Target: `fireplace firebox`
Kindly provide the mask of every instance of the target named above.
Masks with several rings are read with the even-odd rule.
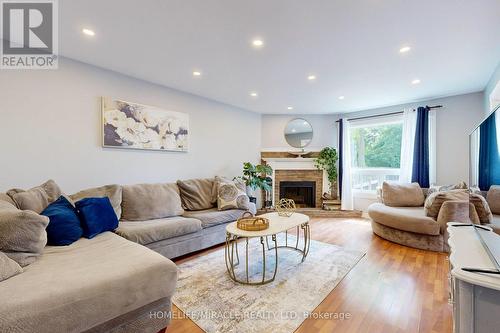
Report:
[[[297,207],[305,208],[310,207],[314,208],[316,205],[316,181],[279,181],[279,189],[280,199],[284,198],[293,199]]]

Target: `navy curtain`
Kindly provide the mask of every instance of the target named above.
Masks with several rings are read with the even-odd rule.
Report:
[[[500,156],[497,137],[497,132],[495,112],[486,119],[480,126],[480,136],[479,159],[479,186],[481,190],[485,191],[489,190],[490,186],[495,184],[496,185],[500,184]]]
[[[339,195],[339,199],[342,199],[342,190],[343,170],[343,119],[339,119],[339,136],[338,143],[339,141],[338,148],[338,152],[339,156],[338,165],[339,165],[338,170],[338,181]]]
[[[429,183],[429,125],[428,114],[430,109],[427,105],[426,107],[419,107],[417,110],[417,121],[416,128],[414,149],[412,171],[412,182],[418,182],[421,187],[428,188],[430,184]]]

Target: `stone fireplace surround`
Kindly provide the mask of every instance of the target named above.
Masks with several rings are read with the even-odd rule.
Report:
[[[313,181],[316,183],[315,204],[315,208],[321,208],[322,199],[321,198],[323,193],[328,191],[328,183],[325,172],[316,168],[314,164],[314,158],[292,158],[268,157],[270,158],[263,157],[262,160],[273,168],[272,178],[273,182],[273,188],[272,195],[273,207],[279,200],[279,181]]]

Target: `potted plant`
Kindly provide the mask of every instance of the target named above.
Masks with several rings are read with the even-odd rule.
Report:
[[[255,191],[259,188],[267,192],[272,190],[272,186],[270,184],[270,177],[267,177],[272,174],[272,168],[267,165],[254,165],[248,161],[243,164],[243,176],[235,177],[235,179],[239,179],[244,182],[247,187],[247,192],[249,196],[251,202],[256,203]]]
[[[325,147],[320,151],[319,155],[315,160],[315,166],[320,170],[324,170],[327,174],[327,178],[330,184],[330,195],[333,200],[337,200],[338,196],[337,195],[337,168],[336,164],[338,160],[338,157],[336,149],[331,147]]]

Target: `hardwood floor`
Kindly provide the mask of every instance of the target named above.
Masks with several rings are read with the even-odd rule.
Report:
[[[427,332],[452,332],[452,309],[448,302],[448,260],[446,254],[414,249],[392,243],[382,239],[372,233],[369,221],[365,219],[311,219],[312,239],[349,248],[367,251],[366,256],[358,263],[314,311],[317,315],[328,313],[340,313],[349,314],[349,319],[334,319],[309,318],[297,329],[296,333],[323,332]],[[204,332],[187,318],[173,320],[167,331],[169,333]],[[217,249],[219,247],[176,260],[179,263]],[[174,315],[182,317],[182,313],[174,306]]]

